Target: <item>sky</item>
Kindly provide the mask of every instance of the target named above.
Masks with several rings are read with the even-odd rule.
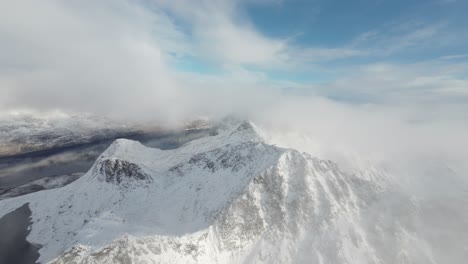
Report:
[[[448,104],[458,106],[466,104],[468,97],[468,21],[465,17],[468,2],[455,0],[407,1],[366,0],[352,1],[258,0],[198,0],[132,0],[70,1],[50,0],[42,1],[21,0],[13,2],[3,0],[0,6],[0,104],[3,109],[20,108],[42,109],[61,108],[78,111],[116,112],[122,105],[136,112],[159,111],[153,104],[182,104],[191,109],[204,108],[198,97],[215,94],[217,101],[233,96],[245,98],[244,93],[266,93],[268,97],[276,93],[303,96],[316,96],[352,104]],[[228,102],[221,102],[228,105],[225,112],[237,110]],[[138,107],[133,106],[135,101],[140,101]]]
[[[336,147],[336,153],[343,153],[343,149],[366,154],[382,161],[432,158],[449,160],[463,166],[468,155],[468,36],[467,1],[453,0],[360,0],[354,1],[286,0],[51,0],[0,1],[0,111],[27,110],[41,113],[49,111],[84,112],[169,123],[196,117],[218,117],[233,113],[313,137],[312,144],[294,144],[323,157],[340,158],[326,153]],[[320,151],[320,146],[327,146],[327,151]]]

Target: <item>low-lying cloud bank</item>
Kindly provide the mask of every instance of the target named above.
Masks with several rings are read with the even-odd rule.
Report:
[[[259,113],[259,118],[275,143],[307,152],[319,157],[336,161],[344,168],[354,170],[368,170],[375,166],[386,170],[398,178],[402,185],[413,184],[422,189],[431,187],[424,184],[428,183],[420,180],[427,176],[430,181],[442,181],[454,176],[458,182],[468,188],[468,168],[466,164],[468,152],[468,140],[465,135],[468,130],[468,123],[456,117],[456,111],[450,108],[437,110],[411,106],[355,105],[348,105],[321,98],[312,99],[295,98],[264,113]],[[433,111],[432,115],[427,113]]]

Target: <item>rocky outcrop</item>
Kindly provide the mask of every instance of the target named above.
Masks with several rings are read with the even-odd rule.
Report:
[[[117,184],[121,184],[122,182],[131,180],[140,181],[147,183],[149,183],[152,181],[150,176],[142,170],[140,166],[134,163],[129,162],[124,160],[116,159],[105,159],[101,160],[99,166],[97,166],[101,179],[105,180],[105,182]]]

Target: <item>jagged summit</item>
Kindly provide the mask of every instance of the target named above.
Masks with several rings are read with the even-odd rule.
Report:
[[[311,263],[401,263],[407,255],[389,254],[374,247],[383,240],[396,252],[403,249],[396,240],[412,241],[413,237],[404,235],[407,231],[401,223],[376,223],[375,229],[368,229],[366,222],[373,220],[363,215],[379,199],[380,191],[370,182],[342,172],[335,164],[317,159],[294,150],[275,147],[264,142],[254,124],[248,121],[229,118],[214,125],[212,135],[192,141],[174,150],[149,149],[136,141],[118,139],[100,156],[86,175],[63,188],[40,192],[0,202],[0,216],[10,212],[27,202],[31,205],[33,225],[28,240],[42,245],[39,261],[58,263],[206,263],[210,262],[221,263],[295,263],[300,262]],[[403,235],[393,240],[385,233],[389,226]],[[422,256],[422,260],[428,260],[423,249],[416,247],[412,250]]]
[[[253,124],[249,121],[230,117],[217,122],[212,129],[216,132],[207,139],[212,144],[202,144],[206,152],[201,152],[190,157],[188,164],[194,166],[200,166],[207,168],[213,172],[220,168],[231,168],[235,171],[246,165],[241,152],[254,144],[261,141],[261,137],[257,134]],[[162,150],[148,148],[136,141],[124,139],[116,139],[108,148],[97,160],[93,168],[93,172],[92,178],[97,175],[99,180],[114,184],[129,183],[146,185],[153,181],[149,171],[142,167],[150,167],[154,161],[145,160],[143,157],[155,157],[159,155],[167,155]],[[222,146],[223,142],[228,145],[235,144],[228,153],[224,153],[216,159],[210,159],[209,156],[219,154],[221,150],[212,146]],[[182,162],[168,169],[169,171],[180,173],[182,168],[187,167]],[[195,142],[191,148],[197,147],[200,151],[204,149],[200,146],[200,142]]]
[[[250,120],[230,115],[218,121],[214,121],[211,127],[213,131],[212,130],[212,135],[216,135],[222,133],[226,133],[231,136],[234,135],[241,136],[250,137],[250,140],[254,140],[263,141],[263,139],[259,132],[259,130]]]

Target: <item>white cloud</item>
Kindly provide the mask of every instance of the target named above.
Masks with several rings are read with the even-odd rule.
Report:
[[[161,7],[179,17],[189,25],[193,48],[197,50],[197,55],[219,65],[227,64],[242,65],[251,65],[267,67],[273,67],[283,64],[281,54],[287,50],[287,43],[283,40],[270,38],[266,37],[257,31],[252,25],[242,18],[239,12],[238,3],[234,1],[171,1],[157,0]]]
[[[468,54],[457,54],[455,55],[449,55],[440,57],[440,59],[445,60],[454,60],[459,59],[468,58]]]
[[[429,23],[416,20],[406,20],[404,21],[399,21],[387,24],[381,28],[362,33],[349,43],[350,47],[362,50],[368,50],[371,55],[378,56],[386,56],[401,52],[414,51],[442,46],[448,46],[453,45],[457,39],[452,32],[448,30],[448,24],[443,22],[433,22]]]
[[[282,5],[283,1],[250,1],[246,0],[232,1],[195,1],[180,0],[176,1],[156,0],[154,1],[163,9],[185,21],[189,28],[192,45],[195,55],[216,65],[245,66],[255,66],[264,70],[279,69],[289,71],[306,68],[315,63],[331,61],[367,55],[368,51],[356,49],[352,47],[337,47],[333,48],[323,47],[305,47],[294,43],[295,35],[281,38],[268,37],[261,33],[245,16],[242,9],[243,4],[248,3]]]
[[[339,78],[326,84],[313,86],[313,88],[318,94],[329,97],[343,100],[347,99],[351,101],[363,103],[408,104],[450,104],[457,102],[464,105],[468,100],[467,94],[468,90],[468,81],[465,77],[468,73],[468,65],[461,63],[456,64],[436,61],[426,61],[410,64],[381,63],[364,65],[346,71],[346,74]]]
[[[56,108],[87,111],[130,113],[134,111],[147,110],[164,112],[167,105],[177,100],[180,93],[166,65],[164,54],[181,38],[171,22],[166,16],[157,15],[132,2],[122,1],[59,1],[49,0],[40,2],[20,0],[0,3],[0,80],[1,108],[24,107],[39,109]],[[161,34],[154,36],[153,31]]]

